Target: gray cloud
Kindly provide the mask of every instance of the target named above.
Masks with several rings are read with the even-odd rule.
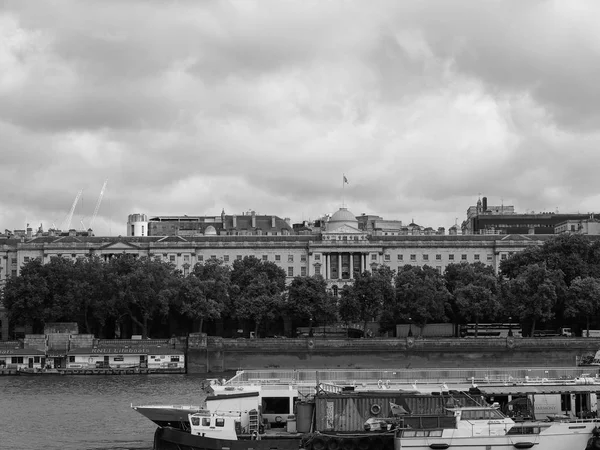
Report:
[[[75,211],[74,223],[89,220],[104,179],[110,180],[96,223],[100,233],[124,233],[127,214],[212,214],[253,210],[300,220],[336,210],[343,201],[353,212],[375,214],[436,227],[459,223],[480,192],[498,204],[503,199],[522,209],[594,210],[598,199],[595,170],[600,160],[597,104],[600,94],[593,75],[600,70],[597,3],[430,1],[419,2],[293,1],[183,1],[81,2],[57,0],[39,3],[8,1],[0,10],[0,190],[0,228],[19,228],[26,222],[50,224],[63,220],[80,188],[85,192]],[[340,180],[343,172],[351,180],[342,193]]]

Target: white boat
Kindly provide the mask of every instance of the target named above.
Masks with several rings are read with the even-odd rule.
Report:
[[[537,448],[541,450],[591,450],[600,449],[600,419],[540,421],[517,423],[492,405],[463,407],[459,406],[446,408],[446,415],[431,417],[406,417],[404,424],[396,429],[394,442],[395,450],[464,449],[475,450],[520,449]]]

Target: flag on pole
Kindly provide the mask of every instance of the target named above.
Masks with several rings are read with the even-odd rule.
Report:
[[[343,175],[343,182],[347,184],[349,184],[347,179],[345,175]]]

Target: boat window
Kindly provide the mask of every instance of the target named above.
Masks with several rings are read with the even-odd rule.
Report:
[[[441,437],[443,433],[443,430],[431,430],[429,434],[430,437]]]
[[[210,418],[203,417],[202,420],[202,426],[210,426]]]
[[[218,427],[224,427],[225,421],[223,418],[216,418],[215,422],[215,426]]]
[[[503,414],[499,411],[497,410],[493,410],[492,413],[492,418],[497,419],[503,419],[505,418]]]
[[[402,434],[403,437],[415,437],[415,435],[416,431],[412,430],[404,430]]]
[[[420,437],[426,437],[427,435],[427,431],[423,430],[417,430],[415,436]]]
[[[198,417],[192,417],[191,420],[192,425],[194,426],[198,426],[200,422],[200,418]]]
[[[289,397],[263,397],[262,402],[262,414],[289,414]]]

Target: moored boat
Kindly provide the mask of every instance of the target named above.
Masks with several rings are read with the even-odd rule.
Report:
[[[395,450],[421,450],[454,448],[474,450],[519,449],[537,448],[545,450],[555,450],[580,449],[591,450],[600,449],[600,419],[540,421],[517,423],[493,406],[485,405],[484,406],[456,407],[446,408],[446,414],[435,417],[421,418],[429,423],[426,427],[417,427],[401,426],[396,429]],[[452,422],[444,421],[448,417],[452,418]]]

